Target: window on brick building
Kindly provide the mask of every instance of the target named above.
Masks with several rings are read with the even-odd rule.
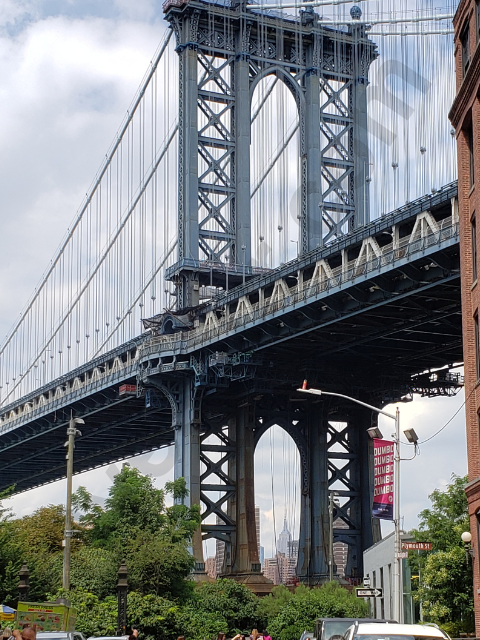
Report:
[[[467,23],[464,28],[462,32],[460,37],[461,43],[462,68],[463,78],[466,74],[470,63],[470,44],[469,27],[469,23]]]
[[[474,152],[474,144],[473,127],[473,123],[470,123],[466,130],[466,136],[469,153],[469,160],[470,182],[470,186],[473,187],[475,180]]]
[[[471,240],[472,262],[472,282],[475,282],[477,279],[477,242],[476,219],[475,211],[471,218]]]
[[[480,346],[479,333],[479,325],[478,310],[474,316],[475,341],[475,349],[476,371],[476,375],[477,381],[480,377],[480,371],[479,350]]]
[[[477,532],[476,530],[477,536],[477,541],[479,540],[480,540],[480,510],[476,512],[476,526]],[[474,546],[475,552],[476,557],[477,555],[477,561],[479,564],[479,569],[480,567],[480,555],[477,548],[476,550]],[[473,539],[472,541],[472,547],[473,545]],[[477,542],[477,546],[478,546],[478,542]]]
[[[476,0],[475,3],[475,15],[476,37],[476,43],[478,43],[480,39],[480,0]]]

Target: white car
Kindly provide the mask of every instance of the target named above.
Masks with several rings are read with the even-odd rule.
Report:
[[[77,631],[69,632],[65,631],[57,632],[37,632],[36,636],[37,640],[85,640],[83,634]]]
[[[387,623],[364,623],[358,622],[347,630],[344,636],[344,640],[450,640],[449,636],[438,627],[430,625]]]
[[[93,636],[88,638],[88,640],[128,640],[129,636],[125,635],[126,636],[113,636],[97,637]]]

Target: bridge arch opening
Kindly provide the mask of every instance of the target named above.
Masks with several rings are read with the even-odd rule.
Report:
[[[264,432],[256,444],[254,470],[256,516],[260,519],[257,523],[257,535],[260,539],[259,546],[259,553],[264,575],[276,583],[280,582],[294,584],[296,579],[300,525],[301,485],[301,459],[297,445],[286,429],[277,424],[271,424]]]
[[[251,142],[250,151],[251,173],[251,223],[252,263],[261,267],[273,268],[296,257],[299,249],[299,222],[301,195],[300,138],[299,130],[300,124],[297,101],[293,93],[295,87],[287,85],[288,79],[279,71],[273,70],[254,82],[251,103]]]

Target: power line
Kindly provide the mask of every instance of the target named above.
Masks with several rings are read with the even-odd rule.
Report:
[[[420,442],[418,442],[419,445],[428,442],[442,432],[453,420],[458,414],[460,411],[465,405],[475,390],[475,386],[470,393],[468,397],[466,397],[461,405],[448,421],[435,433],[426,439]]]

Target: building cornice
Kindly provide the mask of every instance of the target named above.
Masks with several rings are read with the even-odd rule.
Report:
[[[465,487],[465,492],[468,498],[480,491],[480,476],[467,483]]]
[[[470,103],[476,95],[480,78],[480,48],[478,45],[476,48],[466,75],[461,85],[448,115],[449,118],[456,131]]]

